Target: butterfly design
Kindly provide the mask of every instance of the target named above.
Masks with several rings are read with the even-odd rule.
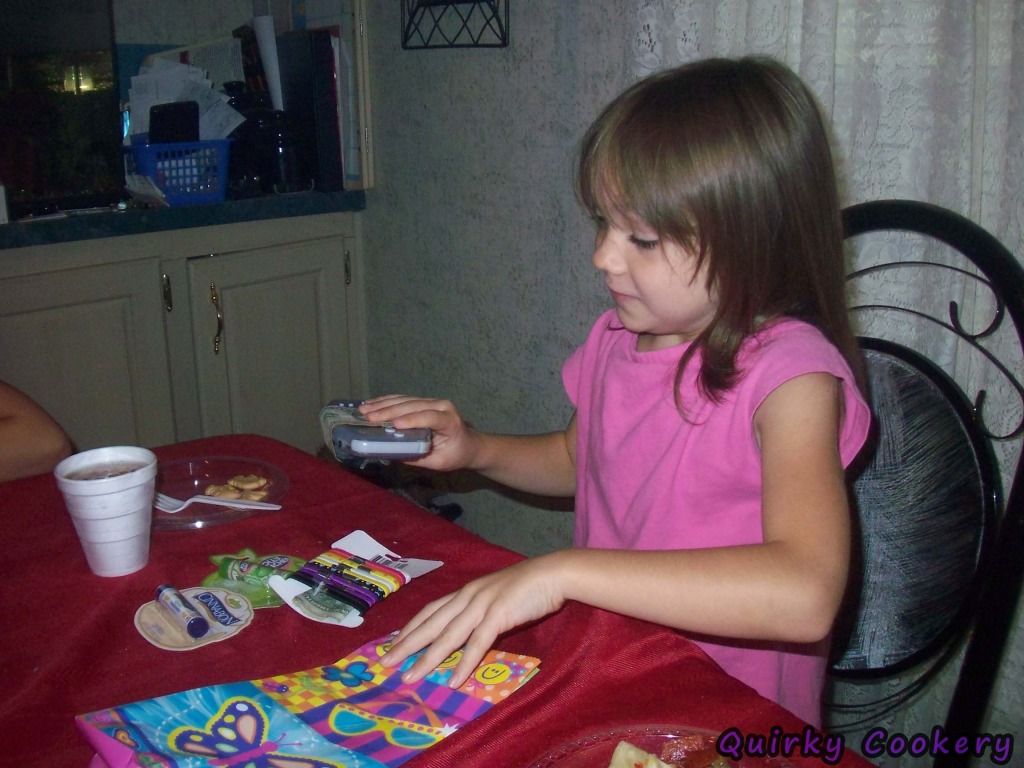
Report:
[[[350,662],[343,670],[334,665],[322,667],[322,677],[329,681],[337,681],[350,688],[356,688],[373,680],[374,676],[365,662]]]
[[[117,728],[113,734],[115,739],[119,742],[129,747],[134,749],[138,747],[138,744],[127,729],[123,728]]]
[[[134,759],[142,768],[167,768],[171,765],[163,756],[147,751],[142,751],[141,746],[136,736],[126,727],[115,728],[111,734],[115,740],[131,749],[135,752]]]
[[[278,742],[266,739],[269,722],[267,716],[257,702],[246,697],[233,697],[225,702],[203,729],[187,726],[178,727],[167,736],[171,748],[179,753],[206,758],[210,765],[244,768],[345,768],[342,764],[311,757],[278,752]]]
[[[150,753],[139,753],[135,755],[135,759],[142,768],[171,768],[171,763],[159,755],[155,755]]]

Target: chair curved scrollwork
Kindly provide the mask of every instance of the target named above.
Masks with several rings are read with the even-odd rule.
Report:
[[[917,201],[885,200],[857,204],[843,211],[846,238],[873,232],[915,233],[944,245],[963,265],[948,259],[922,258],[897,244],[882,261],[849,273],[852,288],[874,280],[889,290],[881,300],[859,298],[850,302],[855,324],[859,329],[867,316],[885,315],[885,321],[870,323],[871,335],[860,337],[875,423],[871,444],[850,489],[857,535],[849,594],[837,622],[831,664],[832,675],[848,680],[873,680],[915,668],[912,682],[881,699],[845,708],[847,716],[857,708],[870,719],[906,703],[967,644],[946,720],[947,733],[970,734],[978,732],[998,674],[1024,579],[1024,482],[1019,450],[1024,428],[1024,392],[1019,371],[1024,355],[1024,270],[1008,250],[980,226],[949,210]],[[991,409],[988,390],[976,383],[971,397],[947,370],[953,366],[930,359],[905,331],[914,324],[932,329],[924,334],[948,335],[954,349],[964,349],[987,368],[983,374],[972,366],[971,381],[997,381],[999,392],[1013,403]],[[964,321],[959,298],[948,299],[941,314],[891,296],[905,285],[929,297],[956,284],[984,294],[992,315],[979,330],[967,330],[976,320]],[[1017,456],[998,458],[997,444],[1014,446]],[[1010,351],[993,352],[989,342],[998,334]],[[937,765],[960,764],[959,756],[939,757]]]

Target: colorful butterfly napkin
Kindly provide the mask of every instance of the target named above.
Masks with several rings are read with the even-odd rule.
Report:
[[[243,682],[201,688],[77,716],[79,729],[110,768],[232,766],[243,768],[394,768],[443,739],[511,694],[536,674],[539,659],[492,650],[465,683],[456,690],[446,685],[462,653],[458,650],[418,684],[403,684],[399,675],[415,660],[414,656],[398,669],[382,667],[379,662],[391,639],[391,635],[366,644],[333,664],[295,673]]]

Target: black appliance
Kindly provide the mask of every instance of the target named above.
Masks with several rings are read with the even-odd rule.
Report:
[[[276,38],[282,91],[283,106],[292,130],[298,166],[310,170],[316,191],[328,192],[342,190],[344,186],[336,80],[336,57],[329,30],[303,30],[283,33]]]

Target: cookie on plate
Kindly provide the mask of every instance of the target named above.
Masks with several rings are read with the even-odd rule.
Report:
[[[627,741],[622,740],[618,743],[610,761],[608,768],[670,768],[672,767],[654,755],[639,748]]]
[[[233,487],[242,491],[252,491],[260,489],[267,485],[267,478],[253,474],[239,475],[234,476],[228,480],[228,485]]]
[[[208,496],[230,499],[240,499],[242,496],[242,491],[232,485],[226,484],[212,484],[207,486],[204,493]]]

